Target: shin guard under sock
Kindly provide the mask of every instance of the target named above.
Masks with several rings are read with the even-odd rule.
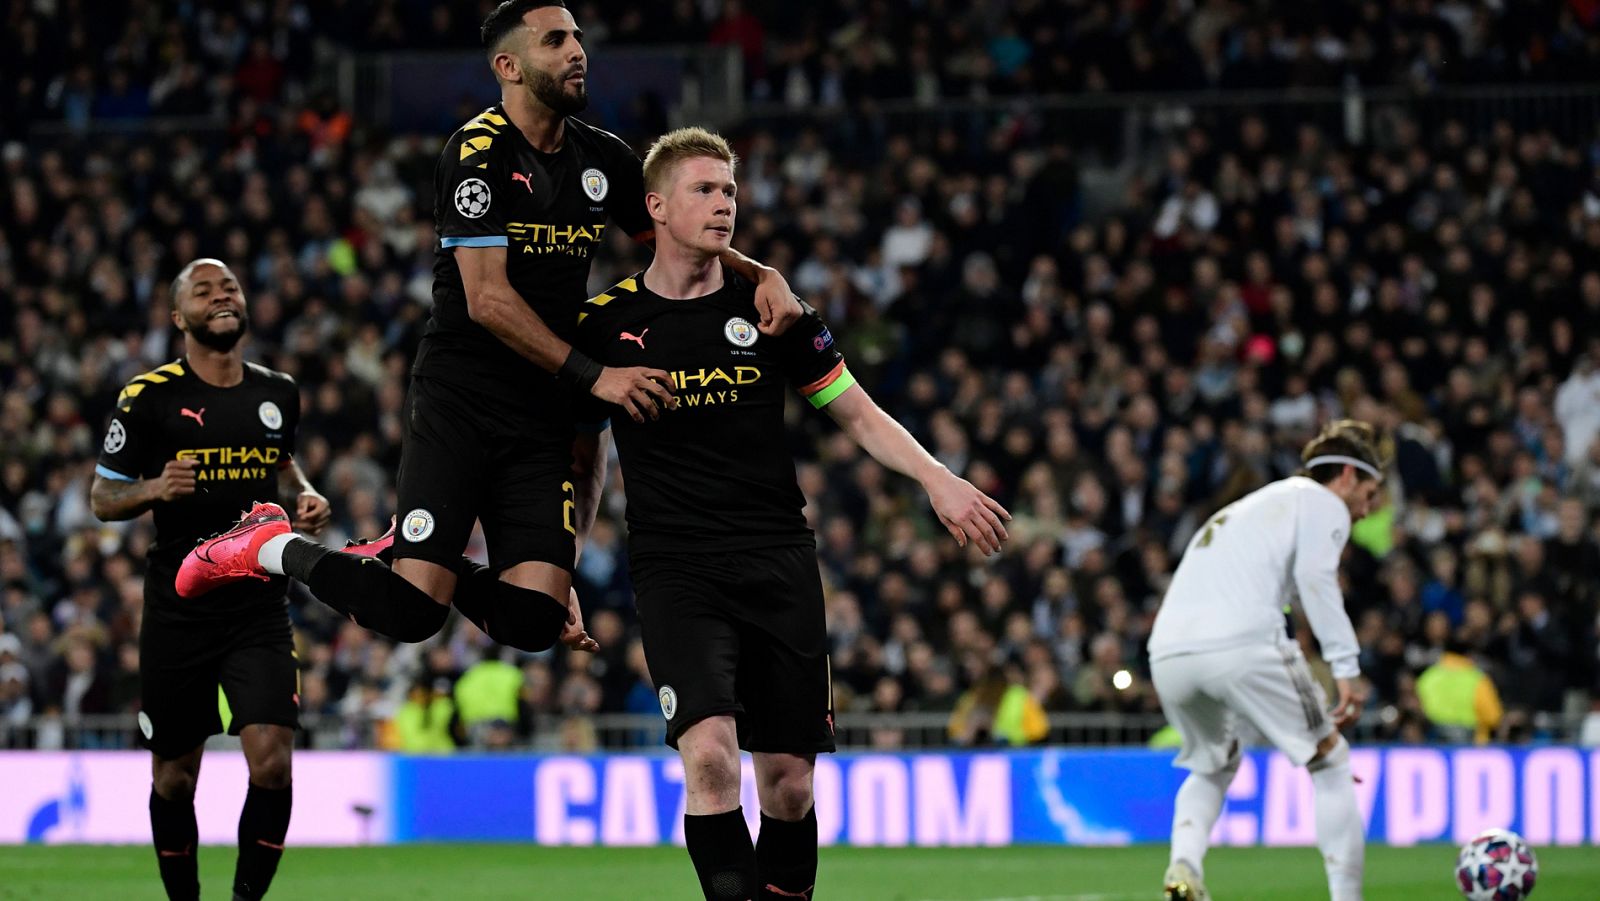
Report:
[[[790,898],[812,899],[818,866],[817,823],[814,807],[799,821],[784,821],[762,814],[760,831],[756,846],[759,894],[760,901]]]
[[[740,807],[724,813],[708,815],[684,815],[686,844],[707,901],[749,901],[756,896],[756,854]]]
[[[403,642],[423,641],[440,631],[448,617],[449,607],[434,600],[376,558],[336,552],[317,543],[296,538],[283,549],[283,566],[285,573],[301,581],[322,601],[367,629]]]
[[[153,841],[158,857],[158,867],[168,898],[172,901],[199,901],[199,886],[197,865],[198,829],[192,798],[179,801],[166,800],[152,788],[149,805]]]

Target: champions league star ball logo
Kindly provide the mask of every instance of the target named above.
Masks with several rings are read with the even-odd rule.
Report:
[[[125,446],[126,440],[126,432],[124,427],[117,418],[113,418],[103,443],[104,451],[109,454],[115,454]]]
[[[468,218],[479,218],[488,211],[491,201],[491,191],[486,182],[478,178],[469,178],[461,183],[454,192],[454,206],[460,214]]]

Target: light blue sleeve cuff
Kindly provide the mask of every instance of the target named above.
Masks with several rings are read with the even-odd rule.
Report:
[[[610,420],[608,418],[595,422],[579,422],[575,424],[575,431],[579,433],[592,434],[602,433],[610,428]]]
[[[499,247],[508,246],[508,237],[503,235],[497,236],[455,237],[448,237],[441,239],[441,246],[445,248],[462,247]]]
[[[139,481],[134,477],[128,476],[110,469],[102,464],[98,464],[95,469],[96,474],[104,478],[112,480],[128,482]]]

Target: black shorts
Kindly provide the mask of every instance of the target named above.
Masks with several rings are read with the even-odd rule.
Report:
[[[748,751],[802,754],[835,751],[831,680],[822,585],[813,546],[792,546],[735,552],[678,554],[635,553],[630,563],[648,666],[668,725],[667,742],[673,748],[688,726],[713,715],[736,717],[740,747]]]
[[[207,623],[164,620],[147,612],[140,632],[141,705],[140,724],[146,746],[160,758],[171,759],[188,753],[224,728],[220,711],[219,684],[231,714],[228,733],[237,735],[246,724],[298,726],[299,680],[290,624],[283,606],[269,606],[241,617]]]
[[[397,484],[397,525],[393,557],[421,559],[455,569],[476,521],[482,521],[490,565],[498,571],[528,561],[551,563],[571,572],[575,553],[575,497],[571,471],[573,432],[571,424],[553,424],[478,396],[449,382],[415,376],[406,401],[406,425]]]

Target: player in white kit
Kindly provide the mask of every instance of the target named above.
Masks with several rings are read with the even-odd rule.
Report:
[[[1372,426],[1351,419],[1332,422],[1302,451],[1303,473],[1265,486],[1219,511],[1192,538],[1158,612],[1148,644],[1153,680],[1167,718],[1182,735],[1182,749],[1174,764],[1191,771],[1177,794],[1165,891],[1168,901],[1206,901],[1202,859],[1241,754],[1236,725],[1240,718],[1297,764],[1309,768],[1315,788],[1317,841],[1324,858],[1332,901],[1361,901],[1364,861],[1363,824],[1351,776],[1349,747],[1338,731],[1358,717],[1365,697],[1358,666],[1359,648],[1338,583],[1338,565],[1353,522],[1369,513],[1384,467]],[[1286,632],[1285,605],[1295,595],[1333,673],[1339,695],[1330,715],[1324,691],[1313,679],[1299,646]]]

